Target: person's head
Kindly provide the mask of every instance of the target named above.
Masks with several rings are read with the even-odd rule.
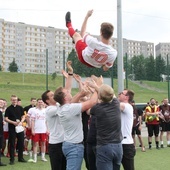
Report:
[[[30,102],[32,106],[36,106],[37,101],[35,97],[34,99],[33,96],[30,100]]]
[[[60,87],[57,89],[56,90],[54,94],[54,100],[60,104],[61,105],[62,105],[66,103],[70,103],[72,98],[72,96],[69,90],[66,89],[62,87]]]
[[[113,99],[114,93],[114,91],[112,87],[106,84],[104,84],[99,88],[98,97],[102,102],[109,102]]]
[[[105,22],[104,21],[101,25],[100,31],[103,38],[107,40],[108,40],[112,37],[114,29],[114,27],[111,23]]]
[[[164,106],[165,105],[168,105],[169,101],[166,97],[163,101]]]
[[[41,98],[38,98],[37,101],[37,108],[41,109],[44,108],[44,103]]]
[[[153,98],[151,98],[150,101],[150,105],[153,106],[156,104],[156,100]]]
[[[133,100],[134,96],[134,92],[131,90],[125,89],[120,93],[119,98],[119,100],[122,102],[131,103]]]
[[[21,98],[18,98],[17,101],[17,105],[21,106],[22,105]]]
[[[44,92],[41,97],[42,97],[43,102],[47,105],[55,105],[56,103],[56,101],[54,99],[54,93],[52,91],[48,90]]]
[[[11,103],[14,107],[15,106],[18,104],[18,97],[15,95],[11,95]]]
[[[4,107],[4,103],[3,99],[0,99],[0,109]]]

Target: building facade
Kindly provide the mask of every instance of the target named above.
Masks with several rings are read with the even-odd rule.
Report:
[[[170,58],[170,43],[160,43],[155,46],[156,56],[162,55],[161,56],[165,61],[167,61],[167,54]]]
[[[45,74],[48,65],[48,73],[51,74],[55,72],[60,73],[64,67],[65,61],[67,57],[74,47],[72,40],[65,29],[60,29],[52,27],[46,27],[33,25],[29,25],[24,23],[19,23],[6,21],[0,18],[0,64],[3,71],[8,71],[9,64],[15,59],[19,69],[18,71],[24,73],[30,73]],[[123,52],[124,56],[127,52],[129,59],[136,55],[143,55],[146,57],[153,55],[154,57],[154,44],[152,43],[123,39]],[[113,40],[114,48],[117,49],[117,40],[115,37]]]

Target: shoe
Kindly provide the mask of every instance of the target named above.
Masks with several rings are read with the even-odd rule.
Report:
[[[9,165],[10,163],[10,165],[14,165],[14,161],[10,161]]]
[[[26,163],[27,161],[26,160],[22,158],[23,159],[18,159],[18,162]]]
[[[140,143],[139,147],[142,147]]]
[[[168,144],[167,147],[170,147],[170,144]]]
[[[71,22],[71,13],[68,11],[66,14],[65,18],[66,24],[66,28],[67,26],[67,24]]]
[[[8,165],[1,163],[3,162],[0,162],[0,166],[6,166]]]
[[[163,144],[161,144],[161,148],[164,148]]]
[[[159,150],[161,148],[159,146],[155,146],[157,147],[155,148]]]
[[[34,163],[35,163],[38,161],[36,160],[31,161]]]
[[[149,147],[150,151],[152,148],[151,144]]]
[[[45,158],[40,159],[45,162],[49,161]]]
[[[34,162],[34,160],[33,159],[29,159],[28,162]]]
[[[23,152],[24,155],[28,155],[28,152],[26,151]]]

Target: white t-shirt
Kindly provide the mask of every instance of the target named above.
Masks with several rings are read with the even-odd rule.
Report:
[[[99,68],[103,66],[104,65],[106,65],[107,68],[111,68],[113,65],[113,63],[117,56],[117,52],[111,45],[107,45],[103,43],[102,42],[97,40],[97,38],[95,38],[89,35],[85,35],[83,38],[84,42],[88,45],[87,46],[82,52],[83,59],[89,64],[97,68]]]
[[[35,125],[34,127],[35,133],[46,133],[47,130],[46,125],[45,112],[45,108],[41,109],[41,110],[37,108],[33,108],[29,109],[29,112],[32,112],[30,113],[31,115],[31,120],[34,120],[35,121]]]
[[[71,104],[66,104],[60,107],[58,113],[60,121],[63,126],[64,130],[64,141],[72,143],[79,143],[83,141],[83,133],[82,122],[82,118],[81,114],[82,104],[80,103],[73,103]]]
[[[64,131],[63,127],[60,122],[59,119],[58,112],[59,106],[58,104],[55,106],[48,106],[45,111],[46,113],[46,119],[47,125],[49,132],[49,143],[51,144],[55,144],[60,143],[64,141]]]
[[[135,143],[133,141],[132,135],[131,132],[132,134],[133,118],[133,107],[128,103],[124,103],[125,105],[125,107],[123,111],[121,111],[121,128],[123,137],[122,144],[131,144]]]

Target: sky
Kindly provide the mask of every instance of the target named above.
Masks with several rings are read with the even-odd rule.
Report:
[[[6,21],[17,22],[23,22],[27,24],[43,26],[51,26],[57,28],[66,29],[65,22],[65,13],[70,10],[71,14],[72,23],[73,27],[80,30],[83,20],[88,10],[92,9],[94,10],[93,14],[89,19],[87,27],[87,30],[90,34],[99,35],[100,25],[103,22],[109,22],[113,24],[115,28],[113,37],[117,38],[117,0],[53,0],[0,0],[0,18]],[[139,41],[145,41],[154,43],[155,45],[161,42],[170,42],[170,19],[169,0],[163,0],[159,1],[153,0],[121,0],[122,8],[122,37],[127,39]]]

